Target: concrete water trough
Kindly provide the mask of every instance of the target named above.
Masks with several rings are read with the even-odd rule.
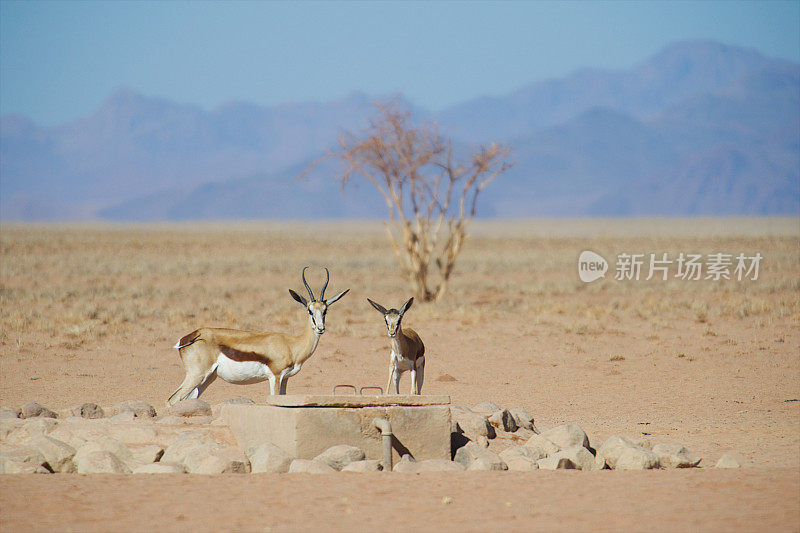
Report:
[[[451,459],[451,421],[449,396],[413,395],[281,395],[269,397],[264,404],[226,404],[221,407],[220,416],[223,422],[228,425],[242,450],[266,442],[271,442],[296,458],[311,459],[332,446],[342,444],[357,446],[363,450],[368,459],[384,460],[382,432],[376,425],[377,421],[386,420],[390,423],[393,461],[397,461],[403,454],[411,454],[416,460]]]

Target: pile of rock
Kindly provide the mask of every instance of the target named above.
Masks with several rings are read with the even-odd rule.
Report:
[[[464,442],[468,440],[488,448],[490,439],[496,438],[497,430],[512,433],[522,429],[536,433],[533,416],[522,408],[503,409],[491,402],[487,401],[478,404],[472,408],[453,406],[451,410],[453,428],[452,429],[456,439]]]
[[[183,401],[159,414],[151,405],[140,401],[127,401],[106,409],[90,402],[57,413],[32,401],[17,409],[0,408],[0,473],[49,473],[56,472],[99,473],[287,473],[375,472],[384,469],[380,461],[367,459],[362,449],[346,445],[333,446],[313,459],[294,458],[269,441],[252,447],[244,453],[238,449],[228,428],[215,419],[220,406],[211,407],[201,399]],[[517,471],[569,469],[580,470],[678,468],[697,466],[701,460],[682,446],[667,444],[650,445],[646,440],[613,435],[596,450],[591,447],[588,435],[576,424],[567,424],[540,432],[535,426],[533,417],[522,408],[504,409],[490,402],[483,402],[471,408],[452,406],[452,460],[441,459],[417,461],[408,454],[394,465],[394,472],[415,473],[437,471],[510,470]],[[725,455],[716,466],[720,468],[739,467],[734,458]],[[253,403],[248,399],[234,399],[230,403]]]
[[[58,413],[31,401],[18,409],[0,408],[0,473],[47,473],[56,472],[99,473],[245,473],[250,471],[250,461],[235,446],[227,428],[213,425],[211,407],[205,402],[196,399],[186,401],[165,411],[164,416],[158,417],[154,407],[142,401],[126,401],[106,410],[93,403],[86,403]]]
[[[683,468],[697,466],[701,459],[692,455],[683,445],[661,444],[652,447],[646,439],[627,438],[621,435],[612,435],[597,451],[592,447],[588,437],[578,424],[566,424],[541,432],[535,426],[533,417],[522,408],[503,409],[491,402],[483,402],[471,408],[452,407],[454,461],[464,466],[466,470],[512,470],[516,471],[570,469],[584,470],[619,469]],[[513,434],[512,444],[498,453],[493,451],[490,442],[503,434]]]

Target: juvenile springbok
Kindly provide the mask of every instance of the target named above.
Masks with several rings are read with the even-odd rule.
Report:
[[[186,374],[181,386],[166,400],[169,405],[188,398],[197,398],[218,376],[228,382],[236,384],[249,384],[269,380],[271,394],[276,395],[276,384],[280,395],[286,394],[287,379],[298,373],[304,363],[314,352],[321,336],[325,331],[325,318],[328,307],[347,293],[348,289],[327,300],[323,298],[329,281],[329,272],[326,267],[326,280],[317,301],[305,278],[306,266],[302,272],[302,279],[309,295],[310,301],[289,288],[290,295],[298,302],[305,306],[308,312],[308,323],[304,331],[297,335],[266,332],[256,332],[219,328],[200,328],[186,335],[174,346],[179,351]]]
[[[395,394],[399,394],[399,381],[401,374],[408,369],[411,373],[412,394],[421,394],[424,377],[425,356],[424,358],[425,347],[419,335],[411,328],[403,329],[401,325],[404,314],[411,306],[413,302],[413,296],[398,310],[393,308],[388,310],[379,304],[368,298],[368,302],[384,316],[390,342],[390,352],[389,378],[386,389],[388,395],[390,386],[393,384]]]

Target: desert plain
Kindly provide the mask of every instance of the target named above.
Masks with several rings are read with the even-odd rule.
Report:
[[[394,531],[800,531],[800,521],[800,221],[782,218],[475,221],[442,302],[415,302],[403,324],[418,331],[426,345],[425,394],[449,394],[454,405],[471,406],[485,400],[530,411],[540,429],[574,421],[584,429],[595,447],[616,433],[683,445],[703,459],[697,468],[680,470],[333,474],[167,475],[0,475],[0,528],[4,531],[345,531],[375,529]],[[327,329],[314,355],[288,383],[288,393],[328,393],[335,384],[386,385],[388,348],[383,322],[366,297],[398,308],[412,293],[379,221],[350,222],[133,225],[1,225],[0,230],[0,405],[15,407],[32,400],[57,411],[86,401],[108,406],[130,399],[144,400],[159,409],[184,376],[174,342],[200,325],[297,333],[305,323],[305,310],[289,297],[287,289],[303,290],[299,271],[309,264],[308,281],[316,291],[330,268],[329,294],[352,289],[328,311]],[[667,281],[646,278],[649,254],[676,259],[680,253],[762,255],[758,279],[681,280],[673,263]],[[212,404],[242,396],[258,401],[270,392],[267,383],[239,386],[216,380],[201,398]],[[606,277],[587,284],[578,279],[577,259],[583,250],[592,250],[610,261]],[[646,254],[640,280],[614,280],[616,257],[636,253]],[[712,468],[724,453],[736,457],[742,468],[724,471]],[[400,389],[411,388],[407,373]]]

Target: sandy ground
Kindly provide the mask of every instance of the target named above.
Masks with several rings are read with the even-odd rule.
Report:
[[[427,345],[425,394],[449,394],[454,404],[470,406],[483,400],[528,409],[541,427],[577,421],[597,446],[614,432],[646,437],[653,443],[681,443],[704,459],[694,471],[509,473],[314,477],[301,476],[163,477],[3,476],[0,480],[0,525],[4,531],[69,530],[331,530],[376,527],[391,519],[389,530],[510,530],[709,531],[800,531],[800,230],[796,219],[742,219],[722,221],[556,221],[479,224],[461,256],[447,298],[438,304],[416,303],[403,322],[418,331]],[[305,320],[303,309],[288,296],[287,288],[302,289],[298,271],[307,264],[331,268],[329,295],[349,287],[352,291],[328,312],[328,329],[313,357],[289,383],[289,393],[328,392],[334,384],[385,385],[389,358],[381,318],[364,300],[368,296],[388,306],[399,306],[410,294],[380,227],[372,223],[298,226],[271,224],[121,227],[97,226],[3,226],[0,235],[2,266],[0,292],[0,404],[14,407],[33,399],[55,410],[88,401],[106,405],[137,398],[159,407],[184,377],[173,342],[201,325],[297,332]],[[616,281],[609,278],[588,285],[577,280],[577,256],[588,248],[611,260],[621,253],[761,253],[765,258],[757,281]],[[257,401],[269,391],[267,385],[234,386],[217,380],[202,397],[211,403],[245,395]],[[709,469],[724,452],[737,456],[744,468],[734,472]],[[321,284],[319,269],[308,274],[313,288]],[[405,375],[400,387],[411,387]]]
[[[727,471],[578,472],[407,474],[335,474],[331,475],[159,476],[157,481],[136,476],[97,475],[11,476],[3,481],[3,500],[2,523],[4,531],[336,531],[637,531],[794,531],[799,524],[797,470],[770,469]]]

